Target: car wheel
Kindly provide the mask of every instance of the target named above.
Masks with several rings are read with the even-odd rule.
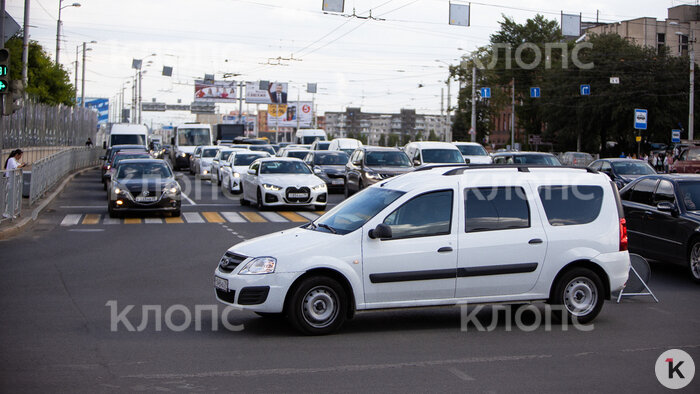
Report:
[[[217,171],[217,183],[220,187],[222,184],[222,179]]]
[[[345,180],[344,191],[344,198],[348,198],[351,195],[349,190],[348,183],[347,179]]]
[[[172,212],[172,216],[175,217],[180,217],[181,215],[181,210],[179,207],[178,209]]]
[[[692,280],[697,283],[700,283],[700,239],[693,239],[691,242],[691,246],[689,251],[688,264],[688,268],[690,272]]]
[[[258,189],[257,193],[256,206],[259,211],[262,211],[266,209],[264,202],[262,198],[262,194],[260,190]]]
[[[326,210],[326,206],[324,205],[315,205],[314,208],[315,211],[324,211]]]
[[[305,279],[294,288],[288,300],[286,311],[290,323],[298,330],[307,335],[323,335],[331,333],[339,329],[346,319],[348,302],[344,289],[336,280],[322,276],[313,276]]]
[[[241,184],[241,194],[240,203],[242,206],[246,206],[249,205],[249,202],[246,200],[244,195],[243,194],[243,188]]]
[[[591,322],[601,311],[605,299],[604,287],[600,278],[596,273],[586,268],[577,267],[570,270],[561,275],[557,283],[555,283],[554,291],[550,300],[550,304],[563,306],[564,317],[570,321],[576,319],[578,323],[585,324]],[[556,312],[554,316],[559,316]]]

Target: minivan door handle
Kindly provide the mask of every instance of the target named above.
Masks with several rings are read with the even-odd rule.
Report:
[[[536,239],[531,239],[529,242],[529,244],[534,245],[538,244],[542,244],[543,242],[543,240],[538,238],[534,238]]]
[[[443,248],[439,248],[437,252],[440,253],[444,253],[451,252],[453,251],[452,247],[441,247]]]

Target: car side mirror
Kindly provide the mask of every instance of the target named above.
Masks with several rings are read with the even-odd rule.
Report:
[[[256,170],[252,169],[248,169],[247,173],[251,175],[256,175]]]
[[[391,227],[383,223],[381,223],[376,226],[376,228],[369,231],[368,234],[369,238],[374,239],[391,239],[393,235]]]
[[[678,211],[675,205],[675,204],[672,203],[668,201],[662,201],[657,204],[657,209],[662,212],[668,212],[672,214],[673,216],[677,216],[678,215]]]
[[[418,159],[414,159],[413,161],[413,165],[416,166],[420,166],[421,164],[420,160]]]
[[[362,162],[361,164],[361,160],[354,160],[352,164],[359,167],[360,165],[361,167]]]

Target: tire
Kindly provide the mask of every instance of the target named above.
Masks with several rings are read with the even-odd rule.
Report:
[[[264,202],[262,198],[262,194],[259,188],[257,192],[256,206],[259,211],[264,211],[266,208]]]
[[[313,276],[302,280],[291,292],[286,305],[286,313],[289,321],[294,328],[306,335],[326,335],[338,330],[346,320],[348,305],[347,296],[342,286],[334,279],[323,276]]]
[[[249,203],[245,198],[243,194],[243,189],[241,184],[241,194],[240,203],[242,206],[246,206],[250,204]]]
[[[181,208],[178,208],[178,209],[172,212],[172,217],[180,217],[181,215]]]
[[[687,265],[690,277],[694,282],[700,284],[700,238],[696,238],[691,241],[690,246],[688,254],[688,265]]]
[[[550,304],[564,306],[564,310],[565,316],[559,316],[556,312],[554,316],[565,318],[569,321],[575,319],[582,324],[586,324],[592,321],[600,313],[605,299],[604,288],[602,281],[596,273],[586,268],[578,267],[569,270],[559,277],[550,300]]]
[[[222,180],[220,176],[220,174],[217,170],[217,185],[220,186],[222,185]]]
[[[270,319],[278,319],[283,317],[284,316],[282,313],[278,313],[258,312],[254,312],[254,313],[263,318]]]

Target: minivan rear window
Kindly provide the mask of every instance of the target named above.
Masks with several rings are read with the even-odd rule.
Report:
[[[601,210],[603,197],[603,189],[599,186],[571,185],[564,186],[542,186],[538,188],[539,195],[544,207],[550,225],[555,226],[577,225],[591,223],[599,216]]]

